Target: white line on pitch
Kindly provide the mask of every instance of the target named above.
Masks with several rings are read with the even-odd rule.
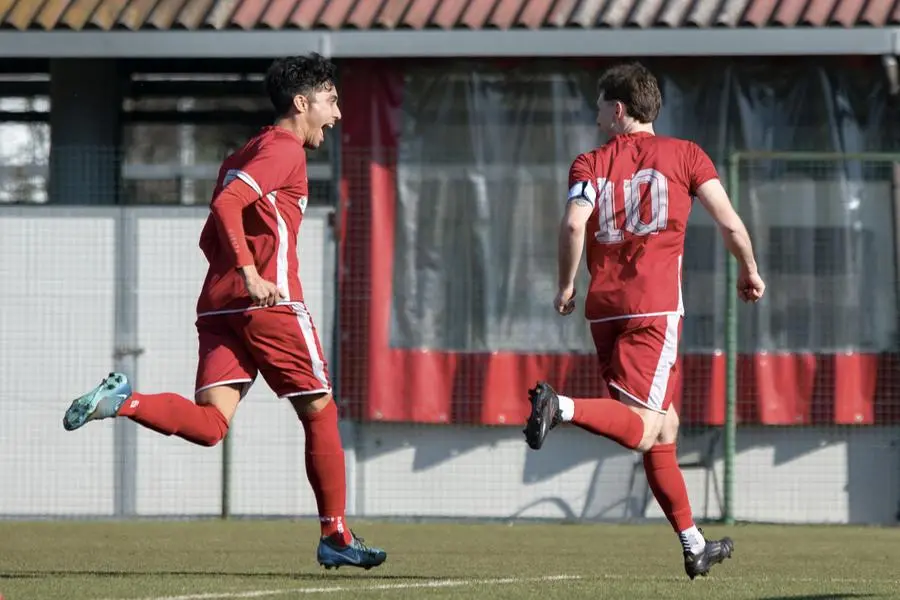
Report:
[[[259,598],[292,594],[322,594],[347,591],[357,592],[433,588],[462,587],[485,585],[502,585],[522,583],[528,583],[549,582],[582,579],[577,575],[559,575],[553,576],[530,578],[465,579],[439,579],[417,582],[350,586],[304,587],[246,591],[240,592],[229,592],[207,593],[173,596],[161,596],[144,598],[136,600],[218,600]]]
[[[723,572],[708,579],[699,578],[694,582],[690,582],[682,575],[605,574],[591,574],[588,578],[592,580],[637,581],[666,581],[681,582],[687,585],[705,585],[707,581],[711,584],[717,582],[751,581],[755,583],[806,583],[839,585],[844,584],[862,585],[863,584],[900,586],[900,579],[847,578],[843,577],[828,578],[802,577],[794,577],[788,576],[778,577],[742,574],[734,575]]]

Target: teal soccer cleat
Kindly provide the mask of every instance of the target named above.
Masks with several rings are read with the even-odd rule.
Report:
[[[387,556],[384,550],[377,548],[371,548],[365,545],[363,539],[358,537],[351,530],[352,542],[345,546],[340,546],[330,539],[325,537],[321,538],[318,546],[317,557],[318,562],[327,569],[336,568],[343,566],[350,566],[363,568],[367,570],[380,565],[386,560]]]
[[[132,394],[132,389],[127,376],[121,373],[111,373],[99,385],[86,394],[74,400],[66,411],[63,420],[63,425],[66,430],[71,431],[79,428],[89,421],[114,417],[122,405]]]

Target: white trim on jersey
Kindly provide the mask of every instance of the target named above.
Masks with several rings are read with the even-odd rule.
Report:
[[[592,182],[588,181],[578,181],[569,189],[567,203],[577,200],[583,200],[589,203],[592,208],[596,206],[596,201],[597,193]]]
[[[294,301],[279,301],[273,306],[250,306],[242,308],[226,309],[202,312],[197,314],[197,317],[201,317],[218,315],[242,313],[250,311],[270,309],[279,306],[294,306],[301,303]]]
[[[305,210],[305,197],[301,197],[298,201],[298,204],[301,210],[301,217],[300,224],[297,229],[296,246],[294,250],[297,257],[297,281],[302,281],[300,269],[300,233],[303,221],[302,216]]]
[[[609,317],[598,319],[589,319],[588,323],[599,323],[616,320],[638,318],[663,316],[680,315],[677,311],[665,311],[661,312],[629,314]]]
[[[276,196],[276,192],[272,191],[266,197],[272,205],[275,215],[277,224],[278,246],[277,251],[276,266],[277,278],[276,283],[277,287],[284,295],[284,302],[290,302],[290,292],[288,280],[288,235],[287,226],[277,207]]]
[[[307,346],[307,350],[310,357],[313,372],[318,381],[326,388],[330,389],[331,386],[325,371],[325,365],[323,360],[319,353],[313,328],[311,316],[306,305],[301,303],[293,307],[303,336]]]
[[[248,185],[261,197],[264,195],[261,188],[251,175],[241,170],[237,170],[235,175],[243,181]]]
[[[683,296],[682,274],[683,258],[680,254],[677,260],[677,277],[676,282],[678,293],[677,307],[675,311],[663,311],[659,312],[630,314],[607,317],[599,319],[588,319],[588,323],[599,323],[616,320],[625,319],[650,317],[676,315],[681,316],[685,315]]]

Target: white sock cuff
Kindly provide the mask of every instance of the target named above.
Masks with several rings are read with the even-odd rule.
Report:
[[[562,395],[558,395],[559,406],[562,420],[566,422],[571,421],[574,417],[574,402],[572,398]]]
[[[704,537],[697,527],[695,525],[679,533],[679,537],[684,550],[696,554],[702,552],[706,543]]]

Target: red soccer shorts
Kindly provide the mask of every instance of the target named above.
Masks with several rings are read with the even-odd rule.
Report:
[[[603,373],[609,387],[617,390],[623,395],[655,411],[666,412],[674,397],[678,381],[676,363],[681,332],[681,317],[676,314],[618,319],[591,323],[591,331]]]
[[[199,316],[196,323],[199,340],[199,358],[196,381],[196,392],[220,385],[244,383],[244,395],[259,372],[279,398],[332,391],[323,351],[317,333],[305,304],[293,303],[265,309],[257,309],[244,312]]]

